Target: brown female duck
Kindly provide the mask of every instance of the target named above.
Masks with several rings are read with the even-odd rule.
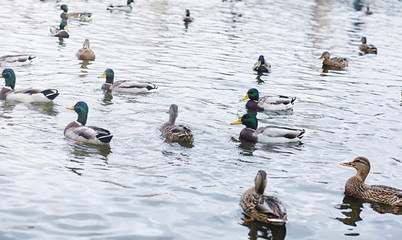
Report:
[[[366,37],[362,37],[361,42],[362,40],[362,44],[360,46],[360,50],[365,53],[368,54],[377,54],[377,49],[374,45],[370,44],[367,44],[367,40]]]
[[[323,68],[343,68],[348,66],[349,60],[345,58],[330,58],[330,53],[326,51],[324,52],[323,52],[320,58],[320,59],[324,58],[323,63]]]
[[[95,55],[93,51],[90,48],[89,40],[87,39],[86,38],[83,44],[83,48],[80,49],[76,54],[77,57],[81,60],[95,60]]]
[[[369,185],[364,183],[365,180],[370,170],[370,163],[368,159],[364,157],[357,157],[352,162],[344,163],[340,164],[344,166],[354,167],[357,171],[356,175],[348,179],[345,186],[345,194],[349,196],[365,200],[366,201],[374,202],[392,205],[397,206],[402,206],[402,190],[395,188],[383,185]]]
[[[169,109],[168,114],[169,112],[169,121],[163,124],[160,130],[162,132],[162,136],[165,137],[168,142],[192,142],[193,140],[193,134],[191,130],[185,126],[183,125],[175,125],[175,122],[178,115],[178,107],[176,104],[172,104]]]
[[[262,170],[259,170],[254,180],[254,186],[245,191],[242,195],[240,199],[240,204],[245,213],[251,217],[251,220],[255,220],[271,224],[282,225],[286,223],[287,219],[287,213],[285,208],[279,199],[273,196],[267,196],[264,192],[267,182],[266,176],[266,172]]]

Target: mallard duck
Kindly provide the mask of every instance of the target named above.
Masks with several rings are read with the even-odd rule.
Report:
[[[125,5],[116,5],[110,4],[107,8],[107,10],[112,10],[110,11],[116,10],[121,11],[130,12],[132,11],[132,7],[131,3],[134,3],[134,0],[127,0],[127,4]]]
[[[285,224],[287,220],[287,213],[285,208],[282,203],[278,198],[264,194],[264,191],[267,185],[266,172],[262,170],[259,170],[254,180],[254,186],[245,191],[242,195],[240,199],[240,204],[245,213],[253,219],[250,220],[255,220],[266,223],[270,224],[281,225]]]
[[[56,89],[49,89],[43,90],[33,89],[29,88],[29,89],[15,91],[16,76],[15,73],[11,68],[5,68],[0,76],[0,77],[5,79],[5,87],[2,88],[0,92],[0,100],[10,100],[22,102],[48,102],[56,98],[59,94]]]
[[[194,18],[190,16],[190,11],[191,10],[187,9],[185,11],[185,16],[183,17],[183,21],[186,22],[193,22],[194,20]]]
[[[296,97],[291,97],[279,95],[280,96],[265,96],[260,98],[259,95],[259,91],[254,88],[250,88],[247,93],[246,96],[241,99],[242,101],[245,100],[249,99],[249,100],[246,104],[246,108],[255,110],[260,111],[274,111],[287,110],[292,108],[296,99]]]
[[[93,51],[90,48],[89,40],[87,39],[85,39],[83,44],[83,48],[80,49],[76,54],[77,57],[81,60],[95,60],[95,55]]]
[[[324,52],[323,52],[320,58],[318,59],[320,59],[324,58],[323,63],[323,68],[343,68],[348,66],[349,60],[345,58],[330,58],[330,53],[326,51]]]
[[[178,115],[178,107],[176,104],[172,104],[169,109],[168,114],[169,112],[169,121],[163,124],[160,130],[162,132],[162,136],[165,137],[167,141],[172,142],[174,141],[179,142],[189,142],[193,141],[193,134],[191,130],[185,126],[183,125],[175,125],[175,122]]]
[[[371,15],[373,13],[370,9],[369,4],[367,4],[365,14],[367,15]]]
[[[233,122],[230,124],[242,124],[246,126],[240,133],[240,139],[252,142],[275,143],[296,142],[300,140],[305,132],[305,129],[296,129],[284,127],[274,126],[271,125],[257,128],[258,124],[258,120],[254,114],[245,114],[241,117],[239,117],[238,121]]]
[[[345,194],[349,196],[361,199],[367,201],[380,203],[398,206],[402,206],[402,190],[400,189],[382,185],[369,185],[364,182],[366,178],[370,171],[370,163],[368,159],[364,157],[356,157],[352,162],[342,163],[341,165],[350,167],[354,167],[357,171],[356,175],[348,179],[345,185]]]
[[[253,70],[258,72],[259,73],[270,73],[271,71],[271,65],[265,61],[265,59],[263,55],[260,55],[257,62],[254,64],[253,69]]]
[[[86,123],[89,109],[87,104],[82,101],[78,101],[74,106],[66,109],[75,111],[78,115],[78,119],[68,124],[64,130],[64,135],[67,137],[77,141],[80,143],[102,144],[106,144],[110,142],[113,136],[110,131],[102,128],[91,126],[85,126]]]
[[[60,6],[59,10],[63,10],[63,11],[60,16],[61,18],[65,20],[70,19],[82,21],[89,21],[92,14],[93,13],[84,12],[80,12],[68,13],[68,6],[65,4],[64,4]]]
[[[373,53],[371,54],[377,54],[377,49],[374,45],[370,44],[367,44],[367,40],[366,37],[362,37],[361,42],[362,40],[362,44],[360,46],[360,50],[367,54]]]
[[[31,63],[35,56],[31,55],[24,55],[20,54],[22,55],[5,55],[0,57],[0,66],[21,65],[27,64]]]
[[[156,85],[152,84],[133,82],[124,80],[122,81],[118,81],[114,82],[114,71],[111,69],[106,69],[102,75],[97,78],[106,78],[106,82],[103,84],[101,88],[105,90],[111,90],[120,92],[135,93],[145,93],[149,92],[154,91],[158,88]]]
[[[69,33],[66,31],[68,31],[67,22],[66,20],[62,20],[58,29],[56,26],[51,26],[50,28],[50,32],[51,36],[62,38],[69,38]]]

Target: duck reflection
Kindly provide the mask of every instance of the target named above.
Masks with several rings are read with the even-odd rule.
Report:
[[[104,90],[104,98],[102,100],[103,104],[102,102],[102,105],[109,105],[113,104],[112,100],[113,98],[112,91],[106,90]]]
[[[252,240],[261,239],[280,240],[284,240],[286,235],[286,226],[284,225],[280,226],[274,225],[270,225],[266,224],[256,221],[244,221],[245,217],[241,220],[243,220],[242,225],[248,227],[249,229],[249,239]]]
[[[59,112],[55,109],[54,102],[50,101],[52,102],[42,103],[31,103],[29,104],[29,108],[33,110],[42,114],[44,114],[50,116],[56,116]]]
[[[260,84],[264,83],[265,81],[261,79],[261,77],[263,74],[262,73],[258,73],[256,79],[257,79],[257,83]]]
[[[59,38],[58,41],[58,45],[61,47],[65,47],[66,45],[65,41],[64,43],[64,38]]]
[[[81,66],[80,68],[83,69],[88,69],[88,67],[87,66],[92,64],[90,60],[82,60],[81,64],[80,62]]]
[[[363,200],[355,198],[348,196],[344,196],[342,204],[337,208],[340,209],[342,214],[345,215],[345,218],[335,218],[338,220],[342,222],[346,225],[353,226],[357,226],[357,224],[356,223],[363,220],[360,216],[360,214],[363,210],[363,203],[365,203]],[[375,211],[382,214],[386,213],[390,213],[398,215],[402,215],[402,208],[384,204],[374,203],[370,203],[370,207]],[[345,210],[350,210],[351,211],[347,211]]]
[[[74,143],[73,145],[72,143],[72,149],[71,154],[76,157],[77,157],[82,160],[82,157],[86,157],[96,155],[100,155],[104,157],[105,157],[105,161],[107,162],[107,156],[111,153],[111,149],[109,144],[100,145],[86,144],[78,144]]]

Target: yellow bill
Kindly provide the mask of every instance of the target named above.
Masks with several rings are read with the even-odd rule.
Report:
[[[239,117],[237,121],[231,123],[231,125],[240,124],[242,124],[241,117]]]
[[[106,76],[106,73],[103,73],[102,75],[97,78],[106,78],[107,74]]]
[[[248,94],[246,94],[241,100],[241,101],[245,100],[250,99]]]

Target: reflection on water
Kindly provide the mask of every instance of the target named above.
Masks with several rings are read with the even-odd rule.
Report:
[[[78,159],[83,159],[83,157],[87,157],[93,155],[100,155],[104,157],[105,162],[107,162],[107,157],[111,152],[112,154],[111,148],[109,144],[101,145],[85,144],[69,143],[71,150],[71,154],[74,156],[80,158]]]
[[[250,240],[264,239],[275,240],[284,240],[286,235],[286,225],[281,226],[265,224],[257,221],[248,221],[246,222],[243,220],[248,218],[245,214],[243,219],[242,217],[242,225],[248,227],[249,231],[248,235]]]
[[[114,103],[112,101],[113,97],[112,91],[107,90],[103,90],[104,96],[102,100],[104,106],[105,105],[110,105]]]
[[[30,103],[27,107],[39,113],[51,116],[55,116],[59,113],[55,106],[54,102],[52,100],[51,102],[43,103]]]

